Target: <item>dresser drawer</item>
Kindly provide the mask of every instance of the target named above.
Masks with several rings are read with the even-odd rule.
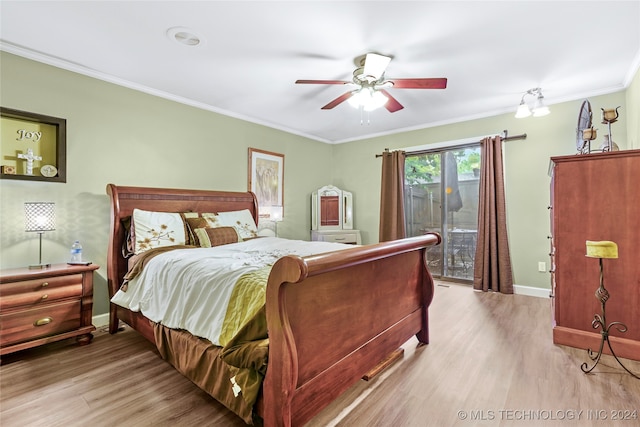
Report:
[[[4,347],[12,344],[73,330],[80,327],[81,323],[81,304],[80,300],[50,304],[36,308],[11,312],[0,314],[0,346]]]
[[[357,243],[357,235],[354,233],[342,233],[340,234],[325,234],[321,236],[322,241],[330,242],[345,243]]]
[[[18,307],[24,307],[41,305],[49,303],[52,301],[69,298],[81,298],[83,289],[82,283],[64,286],[44,287],[40,289],[18,293],[7,296],[4,293],[0,298],[0,311]]]
[[[3,297],[28,292],[34,292],[77,284],[82,284],[83,278],[83,274],[74,274],[70,275],[66,275],[53,277],[26,280],[22,280],[7,282],[0,283],[0,296]]]

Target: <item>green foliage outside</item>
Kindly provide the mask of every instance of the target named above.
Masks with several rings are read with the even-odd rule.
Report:
[[[442,154],[422,154],[424,155],[407,156],[405,162],[405,176],[406,184],[411,185],[430,183],[434,181],[434,177],[441,176],[441,164]],[[473,173],[473,169],[480,168],[480,147],[475,148],[469,148],[461,150],[453,151],[455,157],[458,164],[458,174]]]

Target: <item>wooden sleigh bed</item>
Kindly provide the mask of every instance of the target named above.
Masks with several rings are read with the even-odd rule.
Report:
[[[267,427],[302,425],[379,364],[414,335],[424,344],[429,343],[428,310],[434,291],[433,280],[426,263],[426,252],[429,246],[440,244],[440,235],[428,235],[354,248],[302,258],[292,255],[281,257],[273,266],[268,277],[265,306],[268,335],[268,365],[259,396],[253,407],[242,409],[259,416]],[[131,216],[134,208],[160,212],[222,212],[248,209],[257,221],[257,201],[253,193],[131,187],[109,184],[106,189],[111,199],[111,224],[107,264],[108,285],[110,298],[118,291],[128,270],[128,262],[122,251],[126,236],[125,220]],[[117,333],[121,320],[158,346],[158,327],[141,314],[110,303],[110,333]],[[235,398],[227,392],[211,393],[206,384],[224,382],[228,380],[194,378],[193,370],[180,367],[180,355],[167,355],[159,345],[160,354],[192,381],[238,414],[226,401]],[[183,331],[172,331],[181,334],[180,348],[203,345],[203,340]],[[201,361],[198,370],[210,370],[202,364],[223,364],[214,348],[196,352],[210,354],[210,360]]]

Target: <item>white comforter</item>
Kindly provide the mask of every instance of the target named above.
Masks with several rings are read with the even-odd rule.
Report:
[[[238,243],[209,248],[179,249],[160,254],[149,260],[142,272],[129,283],[127,292],[118,291],[110,301],[133,311],[139,311],[151,320],[171,328],[184,329],[197,336],[206,338],[216,345],[220,345],[220,335],[231,293],[238,278],[244,274],[272,264],[283,256],[291,254],[305,256],[345,249],[353,246],[338,243],[291,240],[272,237],[265,237]]]

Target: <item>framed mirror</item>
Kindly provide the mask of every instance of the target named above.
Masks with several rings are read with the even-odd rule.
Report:
[[[332,230],[353,229],[353,198],[351,193],[331,185],[327,185],[313,192],[311,199],[312,230]]]

